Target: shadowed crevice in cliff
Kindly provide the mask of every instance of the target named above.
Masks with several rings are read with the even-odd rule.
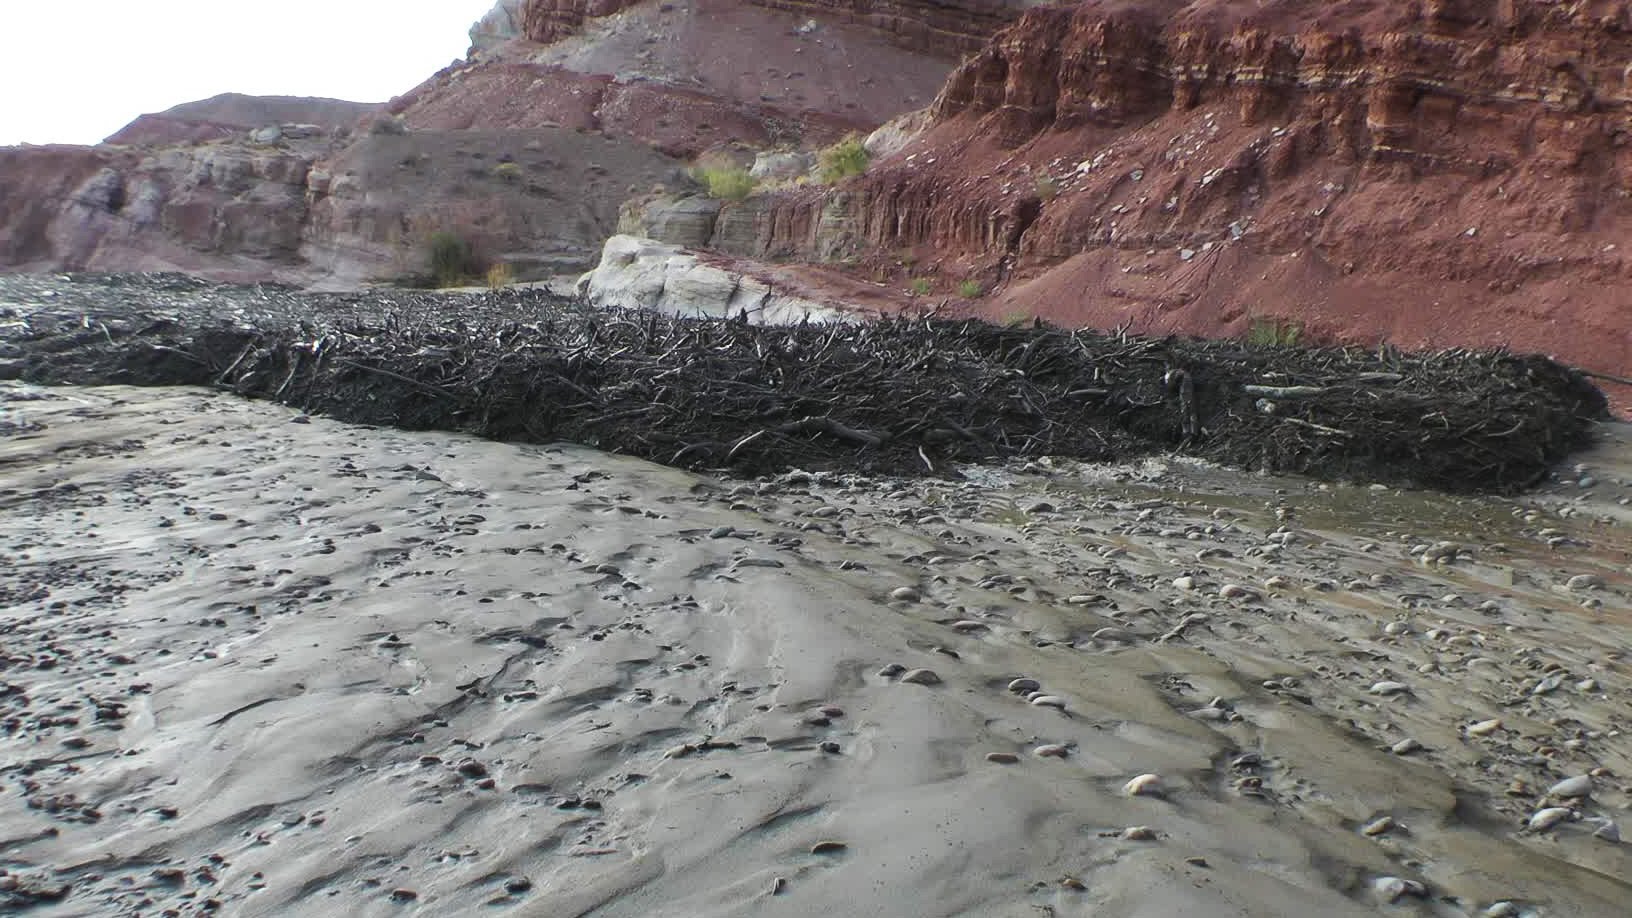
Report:
[[[451,430],[522,442],[571,441],[685,467],[761,472],[793,467],[945,474],[957,463],[1062,455],[1106,461],[1168,450],[1245,467],[1468,491],[1512,491],[1533,484],[1556,462],[1588,443],[1604,397],[1576,373],[1544,358],[1460,351],[1421,355],[1094,335],[1044,327],[1004,328],[973,322],[891,320],[873,324],[770,326],[583,308],[535,291],[466,295],[388,293],[316,295],[264,288],[228,288],[181,280],[91,276],[68,281],[0,280],[9,320],[0,331],[0,378],[79,384],[212,385],[356,422]]]

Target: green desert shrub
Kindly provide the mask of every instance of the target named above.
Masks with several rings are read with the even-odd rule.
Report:
[[[958,292],[960,296],[966,299],[972,299],[977,298],[982,295],[984,291],[982,284],[978,281],[971,279],[960,283],[958,287]]]
[[[493,176],[502,181],[514,184],[522,178],[524,171],[520,165],[512,161],[497,163],[491,170]]]
[[[918,277],[910,280],[908,286],[909,291],[916,296],[923,296],[928,295],[931,291],[933,286],[930,279],[923,277]]]
[[[819,174],[824,183],[833,183],[848,177],[863,174],[870,164],[871,155],[858,135],[851,135],[823,150],[819,157]]]
[[[427,242],[427,267],[431,278],[438,287],[457,286],[476,273],[475,256],[470,243],[458,233],[447,231],[438,231],[431,234]]]
[[[757,182],[746,168],[737,165],[721,164],[702,164],[694,169],[694,176],[707,190],[709,196],[723,200],[740,201],[749,196],[756,188]]]

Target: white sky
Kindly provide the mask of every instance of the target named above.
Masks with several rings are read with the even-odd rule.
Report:
[[[141,114],[226,92],[266,95],[320,96],[365,102],[382,102],[411,88],[467,51],[469,27],[493,6],[494,0],[280,0],[254,4],[223,0],[0,0],[0,145],[31,143],[95,143]]]

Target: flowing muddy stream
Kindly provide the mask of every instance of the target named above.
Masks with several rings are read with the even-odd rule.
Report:
[[[202,390],[4,386],[0,403],[0,905],[50,915],[875,915],[908,916],[1624,915],[1632,894],[1623,828],[1632,784],[1628,663],[1632,454],[1621,426],[1561,481],[1523,499],[1465,498],[1243,474],[1176,459],[1107,468],[1048,462],[969,470],[966,482],[797,473],[749,481],[702,476],[577,447],[536,447],[349,425]]]

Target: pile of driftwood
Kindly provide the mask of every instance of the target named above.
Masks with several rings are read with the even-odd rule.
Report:
[[[1043,327],[999,327],[972,321],[889,320],[875,323],[778,327],[595,310],[529,291],[449,297],[395,293],[324,297],[283,290],[205,287],[170,282],[175,291],[114,287],[101,302],[81,288],[12,311],[0,324],[0,376],[57,382],[209,385],[356,422],[463,431],[507,441],[572,441],[679,466],[758,473],[791,467],[943,474],[956,463],[1048,455],[1110,460],[1169,450],[1241,467],[1471,492],[1517,490],[1540,480],[1551,465],[1585,444],[1606,407],[1602,394],[1572,370],[1541,357],[1466,351],[1408,354],[1385,350],[1256,347],[1241,343],[1111,336]]]

